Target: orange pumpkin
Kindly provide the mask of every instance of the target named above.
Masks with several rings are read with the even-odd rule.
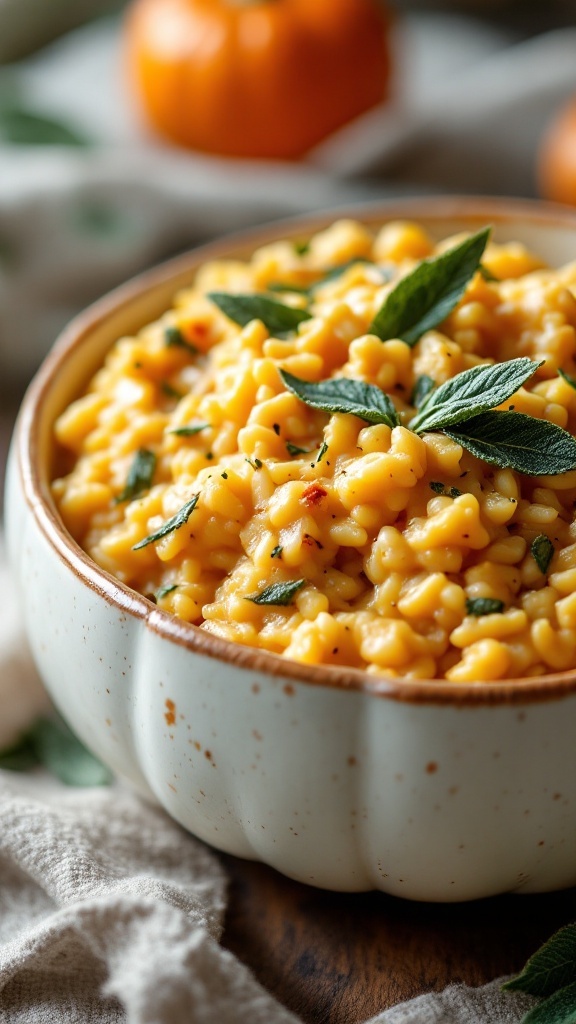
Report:
[[[135,0],[129,9],[126,27],[129,66],[145,113],[158,131],[180,144],[215,154],[259,158],[298,158],[331,132],[386,98],[389,78],[388,21],[381,0]]]
[[[541,142],[538,161],[538,179],[540,191],[545,198],[576,206],[576,95],[559,110],[551,122]]]

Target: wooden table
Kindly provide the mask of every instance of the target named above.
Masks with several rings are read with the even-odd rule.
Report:
[[[308,1024],[360,1024],[387,1007],[426,992],[440,990],[453,981],[479,986],[501,975],[518,971],[536,948],[561,926],[576,920],[576,889],[545,895],[510,895],[464,904],[418,904],[379,893],[333,894],[293,882],[265,866],[222,855],[222,862],[231,879],[230,900],[223,942],[276,998]]]

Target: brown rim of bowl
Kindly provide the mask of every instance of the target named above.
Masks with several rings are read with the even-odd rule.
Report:
[[[495,704],[522,704],[560,699],[576,692],[576,669],[539,677],[480,683],[456,684],[441,680],[412,680],[371,677],[359,669],[306,664],[285,660],[280,656],[220,638],[157,608],[154,604],[103,570],[81,549],[64,528],[51,497],[48,484],[38,464],[40,415],[53,381],[65,363],[68,353],[80,346],[93,330],[121,308],[127,308],[143,293],[189,273],[192,280],[193,272],[206,260],[226,257],[279,239],[306,236],[327,226],[333,220],[349,217],[374,225],[391,218],[417,220],[424,217],[427,222],[464,218],[468,224],[519,222],[576,228],[576,211],[547,203],[498,197],[440,197],[409,198],[329,210],[319,214],[281,220],[249,230],[231,234],[163,263],[135,277],[91,305],[64,329],[31,383],[20,410],[16,435],[19,467],[25,497],[47,541],[78,578],[117,608],[144,620],[148,628],[190,650],[251,671],[265,673],[285,680],[337,689],[354,690],[409,703],[483,706]]]

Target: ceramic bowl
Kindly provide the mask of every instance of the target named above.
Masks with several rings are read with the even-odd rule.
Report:
[[[77,733],[118,775],[148,797],[153,796],[175,819],[207,843],[237,856],[264,861],[290,877],[324,888],[347,891],[377,889],[418,900],[459,901],[513,891],[533,893],[576,884],[576,671],[536,679],[464,685],[377,679],[356,670],[305,666],[225,641],[168,615],[97,567],[66,533],[50,496],[53,421],[84,385],[114,341],[158,316],[206,258],[248,255],[255,247],[278,237],[300,237],[333,221],[335,212],[313,221],[290,222],[205,247],[148,273],[106,297],[74,321],[62,335],[31,386],[21,411],[10,458],[7,506],[8,544],[21,591],[32,652],[56,705]],[[493,223],[495,240],[520,240],[556,266],[576,255],[576,214],[515,200],[412,199],[348,213],[373,226],[392,218],[417,219],[436,237]]]

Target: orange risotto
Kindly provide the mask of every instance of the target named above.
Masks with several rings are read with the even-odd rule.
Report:
[[[486,238],[472,259],[464,234],[437,242],[415,223],[387,223],[376,234],[355,221],[339,221],[299,246],[287,240],[259,249],[249,262],[223,261],[206,264],[167,313],[132,337],[120,338],[87,389],[57,420],[56,434],[61,456],[53,493],[68,531],[102,568],[157,603],[160,608],[220,637],[306,663],[353,666],[376,675],[450,680],[455,684],[539,675],[576,667],[576,462],[570,453],[576,426],[576,263],[552,270],[518,244],[499,245]],[[503,455],[507,427],[530,439],[544,430],[535,464]],[[400,326],[393,307],[405,301],[399,282],[415,284],[408,298],[422,306],[420,323]],[[549,461],[556,441],[565,461]],[[504,397],[500,371],[512,381]],[[424,275],[424,299],[415,271]]]

